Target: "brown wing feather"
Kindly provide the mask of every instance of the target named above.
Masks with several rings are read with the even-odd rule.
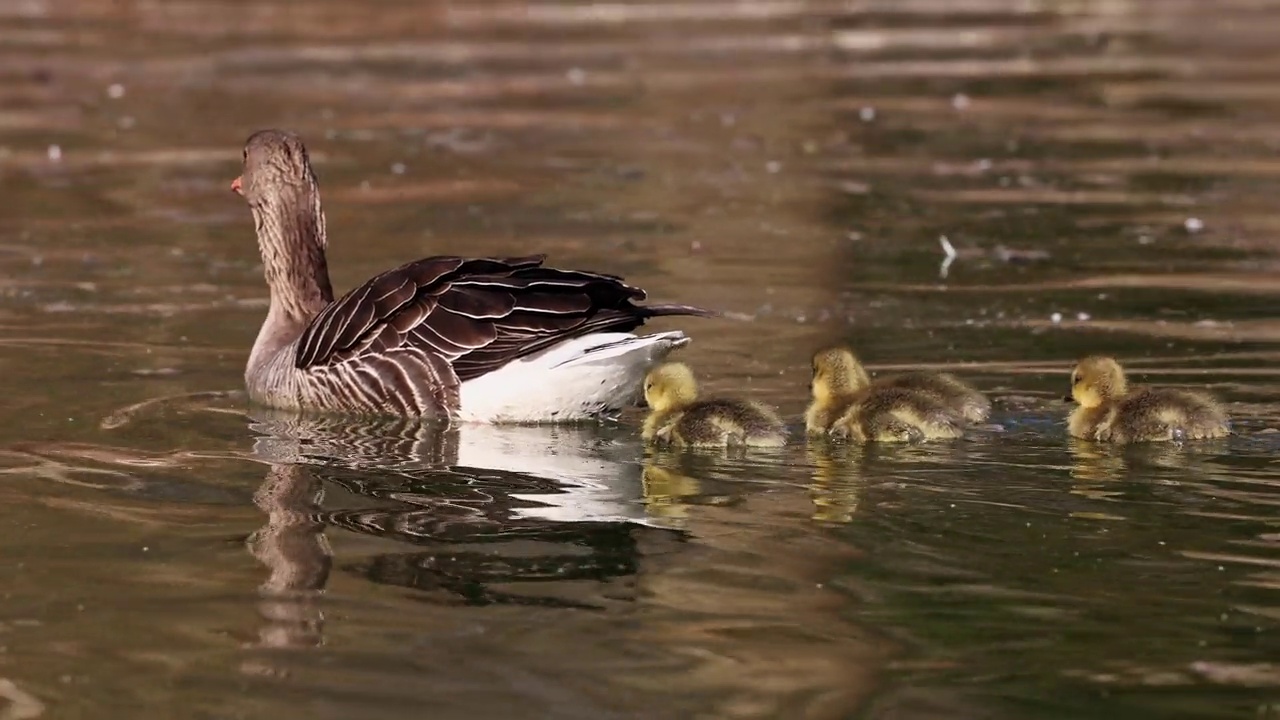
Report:
[[[443,359],[461,381],[483,375],[513,360],[574,337],[601,331],[630,331],[656,315],[713,315],[698,308],[674,305],[642,306],[633,303],[646,297],[642,290],[628,285],[616,276],[543,267],[544,256],[507,259],[426,258],[377,276],[324,309],[301,335],[295,360],[297,368],[324,366],[371,353],[385,353],[399,349],[412,349]]]
[[[545,260],[545,255],[503,260],[489,259],[468,260],[460,257],[440,256],[416,261],[383,273],[353,289],[320,312],[300,336],[294,366],[302,368],[328,364],[375,345],[372,335],[391,326],[395,335],[401,335],[429,316],[435,308],[442,290],[447,289],[440,284],[453,274],[471,272],[508,273],[524,267],[535,267]],[[392,336],[375,343],[381,349],[399,346]]]

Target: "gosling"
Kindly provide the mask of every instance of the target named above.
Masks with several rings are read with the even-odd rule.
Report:
[[[779,447],[787,443],[786,427],[774,409],[758,402],[733,399],[716,399],[698,400],[697,384],[689,367],[681,362],[662,364],[650,371],[644,382],[644,397],[651,411],[643,424],[642,437],[646,443],[691,447],[714,447],[737,446]]]
[[[841,346],[818,351],[812,360],[811,402],[806,412],[806,430],[811,438],[827,435],[856,442],[917,442],[927,440],[957,438],[963,435],[965,419],[959,410],[951,407],[936,395],[916,389],[871,382],[869,375],[850,350]]]
[[[1082,439],[1119,444],[1146,442],[1195,440],[1225,437],[1230,431],[1230,422],[1225,409],[1213,398],[1202,393],[1170,388],[1146,388],[1130,389],[1123,368],[1111,357],[1093,356],[1081,360],[1073,370],[1071,377],[1071,393],[1067,400],[1074,400],[1078,405],[1069,416],[1068,429],[1071,436]]]
[[[914,371],[885,378],[876,382],[885,386],[904,388],[935,396],[946,405],[960,413],[967,422],[976,424],[984,422],[990,414],[992,405],[990,400],[979,391],[950,373],[940,372]]]

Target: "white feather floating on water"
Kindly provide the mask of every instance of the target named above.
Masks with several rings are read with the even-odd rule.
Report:
[[[958,255],[953,245],[945,235],[939,236],[939,241],[945,256],[940,266],[940,278],[945,279],[947,278],[950,265],[954,262]]]

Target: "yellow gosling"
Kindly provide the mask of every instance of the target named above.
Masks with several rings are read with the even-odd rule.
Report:
[[[1069,434],[1076,438],[1121,444],[1141,442],[1194,440],[1225,437],[1230,431],[1229,417],[1222,405],[1207,394],[1168,388],[1148,388],[1130,389],[1123,368],[1111,357],[1093,356],[1081,360],[1071,374],[1071,397],[1078,405],[1068,419]]]
[[[649,372],[645,379],[643,390],[645,400],[650,412],[646,418],[642,427],[642,439],[649,444],[657,439],[660,432],[668,431],[683,411],[697,401],[697,385],[691,370],[684,363],[667,363],[656,367]]]
[[[644,389],[645,400],[651,410],[643,425],[642,436],[646,443],[696,447],[728,446],[733,445],[776,447],[785,445],[787,438],[785,426],[774,409],[757,402],[732,399],[698,400],[697,386],[692,371],[684,363],[666,363],[651,370],[645,380]]]
[[[846,348],[836,347],[820,351],[813,358],[812,402],[806,414],[806,430],[811,435],[821,435],[827,433],[835,421],[846,412],[856,396],[868,387],[886,388],[899,388],[931,396],[963,417],[968,423],[984,422],[990,414],[991,402],[983,394],[953,375],[946,373],[915,371],[873,381],[854,354]]]
[[[814,354],[812,361],[812,377],[810,385],[812,399],[805,415],[806,433],[811,436],[822,436],[827,434],[832,426],[867,389],[872,384],[868,373],[851,351],[843,347],[834,347],[821,350]]]
[[[934,395],[904,388],[873,385],[862,397],[851,405],[844,415],[837,419],[830,431],[831,436],[860,443],[871,442],[918,442],[962,437],[965,421],[959,412],[943,403]]]
[[[957,411],[970,423],[983,423],[988,417],[991,410],[991,401],[979,391],[950,373],[915,371],[889,377],[875,382],[886,386],[902,388],[933,395],[949,407]]]
[[[908,387],[900,387],[873,382],[854,354],[848,348],[836,347],[819,351],[813,356],[811,389],[812,401],[806,413],[806,430],[811,437],[827,435],[859,442],[908,442],[959,437],[963,435],[964,417],[935,394]]]

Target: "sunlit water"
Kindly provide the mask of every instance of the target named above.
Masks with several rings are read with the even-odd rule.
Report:
[[[154,717],[1254,718],[1280,715],[1280,442],[1275,199],[1280,188],[1280,4],[1255,1],[826,0],[581,3],[464,2],[152,2],[21,0],[0,6],[0,426],[0,717]],[[247,409],[238,388],[266,298],[246,207],[228,191],[246,135],[266,125],[293,128],[309,140],[322,182],[338,289],[421,254],[548,252],[557,264],[624,274],[658,300],[711,305],[747,319],[662,321],[695,337],[685,354],[711,392],[751,392],[799,420],[812,348],[851,340],[875,370],[947,366],[994,394],[999,427],[941,446],[684,455],[645,453],[633,419],[600,429],[469,428],[444,436],[397,423],[302,422]],[[1118,354],[1145,380],[1209,388],[1229,401],[1240,433],[1223,443],[1115,451],[1067,442],[1060,399],[1074,358],[1094,351]]]

